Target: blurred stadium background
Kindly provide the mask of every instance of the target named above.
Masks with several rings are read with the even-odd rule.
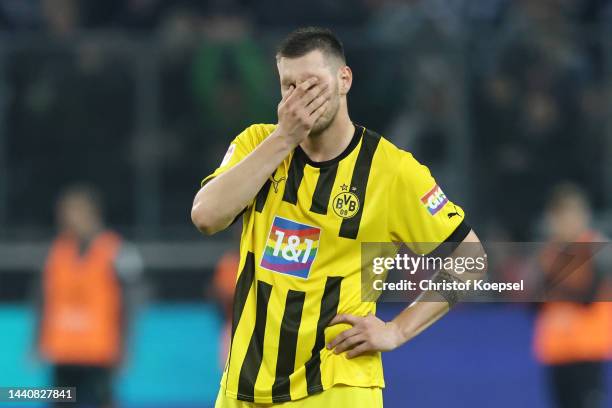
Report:
[[[237,246],[234,232],[203,239],[190,223],[189,210],[200,180],[218,165],[230,140],[250,123],[274,123],[279,95],[273,49],[281,37],[300,24],[331,26],[343,40],[356,79],[348,100],[352,118],[392,139],[427,164],[453,200],[463,204],[472,225],[485,241],[539,240],[542,208],[551,186],[570,179],[590,194],[598,228],[612,233],[612,1],[602,0],[297,0],[282,2],[267,0],[200,1],[124,0],[0,0],[0,328],[0,386],[49,385],[49,368],[32,354],[36,290],[45,256],[55,231],[54,208],[60,191],[74,182],[88,182],[102,191],[107,222],[136,245],[144,260],[144,288],[130,333],[129,352],[115,386],[121,407],[207,407],[214,403],[221,371],[218,360],[222,313],[211,295],[212,276],[221,254]],[[531,354],[533,313],[529,305],[462,305],[432,329],[398,351],[386,355],[387,407],[491,407],[550,407],[543,373]],[[400,305],[381,305],[381,317],[398,312]]]

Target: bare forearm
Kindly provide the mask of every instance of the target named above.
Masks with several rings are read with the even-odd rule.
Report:
[[[448,301],[449,295],[430,291],[422,294],[419,299],[405,309],[390,322],[385,322],[372,314],[365,316],[358,316],[343,314],[336,315],[329,325],[344,323],[351,324],[351,328],[342,332],[327,344],[327,348],[337,354],[347,351],[347,358],[353,358],[370,351],[388,351],[397,348],[423,331],[447,313],[454,302]],[[484,251],[480,242],[474,232],[470,231],[464,240],[453,252],[452,256],[484,256]],[[473,280],[476,275],[482,275],[486,274],[486,269],[468,278]],[[453,271],[441,271],[447,273],[453,273]]]
[[[446,314],[450,310],[448,303],[444,302],[417,301],[405,309],[393,319],[391,323],[397,327],[401,340],[402,344],[410,340],[426,329]]]
[[[415,302],[401,312],[391,323],[396,326],[402,343],[406,342],[420,333],[446,314],[458,299],[460,298],[461,294],[455,291],[428,291],[421,294]],[[471,231],[456,249],[451,256],[456,257],[471,258],[475,259],[479,257],[486,259],[485,252],[475,232]],[[465,282],[478,279],[482,279],[487,272],[486,268],[479,270],[473,270],[469,272],[458,273],[451,269],[439,271],[433,280],[455,280]]]
[[[191,214],[194,224],[204,233],[212,234],[227,227],[231,222],[253,199],[268,178],[278,166],[287,156],[295,146],[288,141],[276,130],[250,154],[246,158],[224,173],[215,178],[201,188],[195,197]]]

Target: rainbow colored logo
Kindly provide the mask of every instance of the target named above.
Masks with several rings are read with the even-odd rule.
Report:
[[[310,270],[317,254],[319,244],[320,230],[319,228],[296,222],[291,220],[276,216],[273,222],[260,264],[260,267],[276,272],[306,279],[309,275]]]
[[[440,187],[436,184],[433,188],[422,197],[421,196],[421,201],[425,206],[428,210],[431,215],[435,215],[439,210],[443,208],[448,201],[448,199]]]

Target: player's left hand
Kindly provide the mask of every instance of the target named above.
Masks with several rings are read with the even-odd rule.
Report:
[[[352,328],[344,331],[334,338],[331,342],[326,345],[329,350],[334,349],[334,353],[338,354],[347,350],[347,357],[352,358],[367,352],[380,351],[390,351],[402,344],[402,338],[401,333],[397,325],[393,322],[384,322],[373,314],[369,314],[364,317],[345,314],[339,314],[334,317],[329,325],[331,326],[336,324],[345,323],[352,325]]]

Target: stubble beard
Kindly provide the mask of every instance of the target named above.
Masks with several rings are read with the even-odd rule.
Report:
[[[329,117],[326,117],[329,112],[325,112],[324,115],[319,118],[315,123],[309,134],[309,137],[316,137],[320,136],[323,132],[329,128],[334,121],[338,113],[339,109],[339,100],[337,100],[333,107],[334,110]]]

